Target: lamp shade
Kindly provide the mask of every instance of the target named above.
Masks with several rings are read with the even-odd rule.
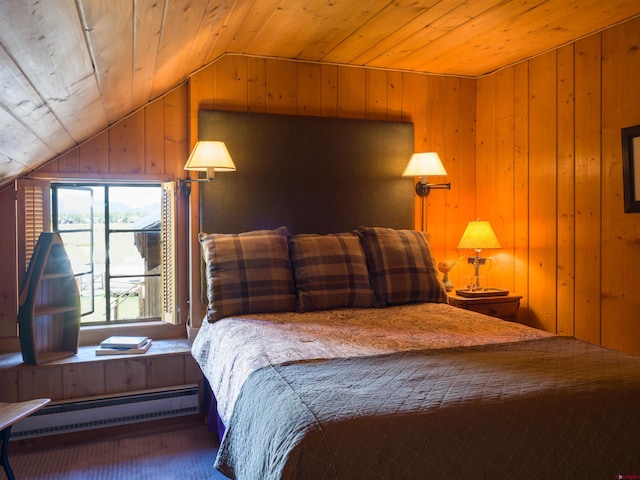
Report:
[[[487,249],[497,249],[501,248],[499,242],[488,221],[478,221],[469,222],[462,236],[458,245],[458,249],[472,249],[476,250]]]
[[[414,153],[408,163],[403,172],[402,176],[423,177],[438,175],[445,176],[447,173],[437,153],[435,152],[424,152],[422,153]]]
[[[185,170],[202,171],[207,171],[207,178],[212,178],[215,171],[235,171],[236,167],[224,143],[220,141],[198,141],[190,155],[184,167]]]

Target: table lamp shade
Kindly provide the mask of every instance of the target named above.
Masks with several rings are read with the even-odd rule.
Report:
[[[501,248],[500,244],[488,221],[478,221],[469,222],[462,236],[458,245],[458,249],[471,249],[475,250],[490,249],[497,249]]]

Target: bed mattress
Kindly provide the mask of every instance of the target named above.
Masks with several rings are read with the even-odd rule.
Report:
[[[263,314],[229,318],[203,325],[191,349],[211,386],[226,428],[215,467],[231,478],[242,479],[446,479],[461,478],[522,479],[611,478],[640,471],[640,359],[568,337],[562,337],[443,304],[424,303],[376,309],[344,309],[303,313]]]
[[[339,309],[301,313],[289,312],[229,317],[213,323],[204,322],[192,346],[192,353],[209,383],[218,403],[218,413],[226,426],[242,385],[252,372],[265,366],[306,359],[322,359],[367,356],[411,350],[510,342],[549,337],[551,334],[519,324],[508,322],[444,304],[420,303],[383,308]]]

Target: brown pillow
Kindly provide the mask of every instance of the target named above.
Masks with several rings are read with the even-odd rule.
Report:
[[[211,322],[233,315],[264,312],[296,311],[296,299],[288,247],[288,233],[285,226],[274,230],[261,230],[238,234],[209,234],[201,233],[199,237],[206,266],[208,306],[207,319]]]
[[[326,235],[303,234],[290,237],[290,251],[298,300],[298,312],[344,307],[375,307],[375,297],[370,285],[365,255],[358,237],[350,232]]]
[[[385,305],[420,302],[426,302],[447,303],[446,293],[439,279],[426,234],[422,232],[411,230],[399,230],[377,227],[360,227],[359,232],[367,259],[371,282],[377,300]]]

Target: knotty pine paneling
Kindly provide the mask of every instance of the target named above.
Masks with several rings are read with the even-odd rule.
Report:
[[[147,384],[148,388],[159,388],[185,384],[185,360],[194,361],[190,358],[185,358],[189,355],[169,355],[167,356],[158,356],[149,358],[146,365],[147,373]]]
[[[482,106],[478,105],[476,109],[477,132],[476,141],[475,190],[474,216],[463,221],[465,228],[469,221],[477,219],[490,222],[499,240],[502,238],[498,232],[500,226],[498,217],[499,205],[496,200],[497,188],[494,168],[497,163],[496,150],[497,121],[496,117],[497,103],[497,77],[494,75],[478,80],[477,85],[478,98],[483,98],[485,102]],[[480,271],[481,279],[481,285],[506,288],[495,273],[495,269],[487,263]],[[458,267],[463,276],[461,285],[468,285],[474,272],[473,267],[468,264],[465,257]],[[474,255],[473,251],[466,250],[459,253],[469,258]],[[499,252],[483,251],[481,256],[486,258]]]
[[[67,399],[102,395],[106,393],[105,368],[106,362],[83,363],[80,362],[62,366],[63,398]]]
[[[558,105],[557,186],[557,227],[558,256],[557,277],[557,333],[564,335],[575,335],[575,329],[575,236],[575,106],[574,81],[575,73],[574,59],[575,53],[573,44],[560,48],[557,52],[557,93]]]
[[[296,115],[298,112],[298,71],[297,64],[293,62],[282,62],[279,60],[267,59],[265,64],[266,78],[265,92],[266,104],[265,102],[266,111],[270,113],[280,113],[288,115]],[[307,85],[301,85],[301,88],[308,88]],[[364,89],[358,89],[359,92]],[[300,110],[304,110],[301,106]]]
[[[188,147],[190,150],[193,146],[191,140],[197,138],[197,131],[192,133],[192,129],[197,127],[198,110],[203,109],[215,109],[214,96],[213,68],[207,68],[195,74],[191,77],[188,83],[188,110],[189,136]],[[191,99],[202,99],[194,104]]]
[[[388,72],[383,70],[369,70],[366,75],[365,82],[365,99],[366,119],[371,120],[387,120],[388,101],[387,97],[388,93]]]
[[[515,230],[516,181],[515,146],[516,142],[515,117],[516,100],[515,91],[515,69],[506,69],[494,75],[478,80],[478,94],[487,101],[477,107],[476,166],[476,215],[468,220],[480,219],[489,221],[502,247],[499,251],[485,251],[480,254],[487,259],[487,264],[479,271],[485,278],[480,281],[486,286],[504,288],[517,293],[521,292],[515,288]],[[472,268],[466,265],[467,276],[472,274]],[[474,252],[466,251],[461,253],[471,256]]]
[[[596,34],[575,43],[574,53],[575,65],[575,189],[575,270],[575,336],[596,344],[601,342],[601,249],[602,245],[601,218],[601,210],[604,199],[601,192],[601,166],[603,159],[601,153],[601,83],[600,79],[601,63],[601,34]]]
[[[36,398],[64,399],[63,390],[63,381],[62,368],[59,366],[45,366],[35,368],[21,369],[18,370],[18,387],[17,392],[18,396],[17,400],[9,400],[12,401],[23,401]]]
[[[170,92],[162,98],[164,110],[164,138],[158,139],[158,143],[164,141],[164,154],[165,160],[163,173],[170,178],[182,178],[185,172],[183,168],[187,160],[190,151],[190,147],[188,143],[188,91],[186,87],[181,87]]]
[[[415,151],[425,151],[425,144],[427,141],[427,88],[428,84],[426,75],[422,75],[407,73],[403,73],[402,82],[402,99],[401,108],[403,113],[402,120],[405,121],[413,122],[414,126],[415,146]],[[421,200],[415,195],[414,210],[414,223],[418,229],[424,221],[425,230],[429,232],[430,219],[427,213],[428,207],[435,196],[431,194],[424,199],[424,217],[421,221]],[[436,226],[435,220],[430,224]]]
[[[248,88],[247,89],[248,77],[248,63],[245,58],[234,56],[225,56],[213,65],[212,79],[213,81],[213,97],[205,97],[200,101],[213,103],[215,109],[222,110],[233,110],[246,111],[249,105]],[[266,75],[266,60],[261,60],[255,67],[256,71],[259,71],[262,76]],[[191,135],[193,140],[190,145],[194,145],[197,133],[197,123],[192,125]],[[266,105],[267,97],[267,92],[262,91],[262,100]],[[277,92],[269,92],[269,95],[280,96]],[[201,76],[208,68],[199,73]],[[197,112],[195,114],[197,120]]]
[[[338,117],[343,118],[363,118],[363,112],[366,116],[366,87],[366,72],[364,68],[346,67],[340,67],[338,70],[337,98],[338,102]]]
[[[489,286],[499,286],[513,292],[515,287],[513,275],[514,267],[514,237],[515,233],[513,228],[515,207],[514,132],[514,111],[515,107],[514,84],[515,71],[511,69],[506,69],[496,74],[496,107],[495,111],[496,127],[496,133],[494,142],[495,160],[491,175],[487,182],[495,192],[494,197],[497,207],[489,215],[493,218],[492,225],[502,247],[499,252],[487,252],[489,256],[488,275]]]
[[[490,221],[501,245],[501,250],[484,252],[484,256],[488,257],[486,268],[487,285],[503,288],[516,293],[520,292],[515,277],[516,265],[518,261],[517,253],[518,237],[516,210],[519,195],[526,191],[518,182],[519,169],[517,161],[517,153],[521,148],[526,151],[526,147],[518,146],[519,138],[515,129],[518,104],[518,71],[514,69],[506,69],[497,73],[491,85],[491,93],[496,106],[483,105],[477,107],[486,109],[495,123],[495,129],[483,125],[478,145],[486,145],[483,151],[483,161],[477,163],[478,173],[478,189],[476,193],[478,200],[478,215],[481,219],[485,217]],[[484,162],[493,155],[494,161]],[[522,96],[528,97],[528,90]]]
[[[602,317],[601,328],[603,345],[613,348],[640,354],[640,323],[637,316],[640,311],[640,297],[637,293],[640,267],[640,213],[625,214],[623,208],[620,128],[640,124],[640,18],[602,32],[602,166],[601,170],[602,220],[601,249],[602,279]]]
[[[335,65],[320,65],[321,79],[321,116],[337,116],[338,100],[337,94],[338,72],[338,67]]]
[[[57,173],[71,173],[79,171],[79,160],[78,149],[76,148],[59,157],[57,161]]]
[[[143,357],[140,358],[112,359],[104,364],[105,372],[105,389],[107,394],[129,391],[142,390],[147,389],[147,359]]]
[[[452,189],[448,191],[440,191],[435,194],[446,193],[446,195],[438,195],[446,202],[441,208],[444,217],[440,222],[441,228],[437,231],[434,227],[430,231],[432,235],[436,235],[442,239],[444,250],[442,259],[455,259],[462,255],[456,248],[463,231],[460,226],[473,217],[475,213],[475,204],[464,199],[468,192],[474,190],[475,177],[474,173],[475,151],[475,116],[460,116],[460,111],[467,108],[474,103],[467,95],[475,95],[475,88],[468,88],[464,84],[470,80],[453,77],[446,77],[446,123],[445,127],[442,153],[447,159],[447,177],[440,180],[452,183]],[[459,265],[451,272],[450,277],[458,286],[462,285],[460,273],[463,269]],[[434,221],[434,215],[430,215],[429,220]]]
[[[529,131],[530,140],[529,149],[529,290],[529,322],[534,326],[555,332],[557,326],[556,309],[557,229],[556,218],[557,212],[556,199],[557,177],[556,155],[557,133],[556,123],[557,117],[556,86],[556,52],[550,52],[531,61],[529,69],[530,88]]]
[[[635,19],[478,80],[476,104],[478,129],[476,140],[477,212],[493,211],[498,225],[495,233],[513,240],[513,272],[500,272],[513,276],[514,291],[523,295],[520,320],[535,326],[635,354],[640,354],[640,325],[635,321],[640,307],[640,298],[634,294],[640,269],[640,216],[623,212],[620,128],[640,124],[640,19]],[[514,191],[512,220],[507,195],[496,202],[494,188]],[[494,173],[499,180],[492,183]]]
[[[528,292],[529,280],[529,256],[528,252],[529,238],[529,224],[528,220],[529,204],[529,130],[528,126],[529,108],[529,64],[525,62],[514,67],[514,86],[513,90],[514,98],[514,198],[514,216],[513,220],[514,236],[514,292],[523,293],[523,297],[520,302],[519,321],[523,321],[528,318],[529,304]]]
[[[106,174],[109,170],[109,141],[108,130],[83,143],[79,147],[79,167],[78,174],[97,175]]]
[[[147,106],[144,110],[144,130],[145,148],[144,161],[145,165],[144,169],[147,174],[163,174],[165,171],[165,143],[157,140],[165,138],[165,120],[164,116],[165,112],[165,107],[164,102],[157,101]]]
[[[445,149],[446,130],[448,114],[459,121],[459,115],[447,109],[447,76],[426,76],[426,106],[424,114],[420,113],[422,102],[415,104],[414,125],[418,125],[420,131],[415,134],[416,138],[415,148],[417,152],[430,151],[438,152],[446,168],[448,164],[448,155]],[[438,252],[438,257],[444,259],[446,232],[445,210],[449,194],[449,190],[434,190],[426,197],[425,220],[425,229],[430,235],[430,242],[434,251]],[[448,177],[429,177],[430,182],[439,183],[450,180]],[[404,98],[406,98],[407,92],[403,90]],[[452,95],[460,95],[455,90]]]
[[[322,80],[321,71],[315,65],[302,63],[298,65],[297,72],[297,81],[299,86],[304,88],[298,88],[298,102],[301,108],[297,109],[300,115],[321,116],[321,90]],[[366,88],[366,92],[374,92],[375,88]]]
[[[183,166],[188,156],[188,86],[183,85],[113,125],[108,129],[55,159],[39,169],[38,173],[55,173],[60,175],[69,174],[74,178],[85,176],[89,179],[98,179],[121,178],[128,175],[131,180],[150,179],[177,178],[184,175]]]
[[[403,109],[402,105],[403,93],[403,72],[389,71],[387,74],[387,120],[392,121],[397,121],[402,119]],[[472,90],[475,96],[475,89]]]
[[[247,107],[250,111],[257,112],[266,112],[266,91],[265,87],[266,83],[266,60],[261,58],[250,58],[247,63],[248,86],[247,91]]]
[[[109,152],[110,158],[109,173],[120,174],[141,174],[145,173],[145,130],[145,121],[144,110],[141,110],[119,122],[109,129]]]
[[[466,253],[457,250],[457,246],[469,220],[475,219],[476,213],[475,193],[476,189],[476,132],[477,124],[476,120],[477,112],[475,107],[476,89],[476,80],[461,79],[459,85],[459,108],[452,105],[447,116],[449,123],[446,134],[447,141],[446,154],[448,159],[447,168],[448,176],[446,181],[452,181],[452,190],[446,193],[446,222],[444,226],[447,238],[445,259],[458,259]],[[469,273],[466,258],[462,258],[449,276],[456,286],[465,286],[464,276]],[[459,115],[459,122],[456,122],[455,112],[457,108],[465,114]],[[448,95],[448,102],[453,102],[456,95]],[[453,83],[453,79],[449,79],[449,84]]]

